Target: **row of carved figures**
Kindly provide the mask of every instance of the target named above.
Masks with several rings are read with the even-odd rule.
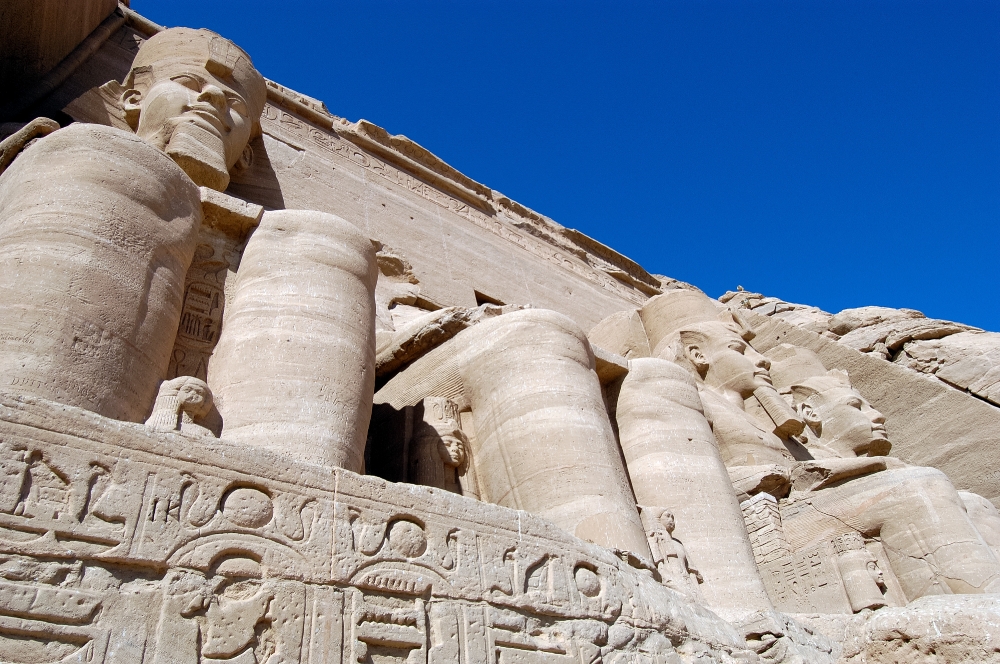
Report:
[[[395,345],[412,353],[380,375],[376,354],[376,293],[379,275],[375,246],[350,221],[310,209],[268,211],[221,193],[232,176],[254,165],[252,146],[267,95],[264,81],[242,49],[213,33],[179,28],[162,31],[141,45],[125,82],[105,84],[131,131],[102,125],[31,123],[4,141],[0,193],[0,303],[6,313],[0,334],[0,374],[12,391],[183,434],[218,435],[239,446],[272,450],[301,461],[364,473],[373,405],[396,413],[423,404],[425,430],[403,434],[408,478],[541,516],[575,536],[618,551],[704,600],[725,615],[772,607],[739,503],[765,493],[777,500],[783,538],[792,553],[854,533],[880,545],[904,601],[935,593],[983,593],[1000,587],[1000,561],[946,476],[934,469],[911,467],[892,458],[884,419],[851,386],[846,374],[828,371],[806,350],[781,346],[764,358],[751,345],[753,334],[737,313],[693,290],[672,290],[606,319],[587,334],[572,320],[551,310],[519,309],[445,329],[439,314],[414,319]],[[163,382],[184,336],[200,348],[217,338],[202,379],[185,375]],[[210,340],[183,316],[187,297],[222,323]],[[192,264],[215,280],[213,288],[190,289]]]

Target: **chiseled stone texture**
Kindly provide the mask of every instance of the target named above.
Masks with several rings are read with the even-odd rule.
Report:
[[[0,225],[0,376],[0,661],[24,663],[265,664],[675,664],[679,662],[989,661],[996,657],[997,595],[1000,574],[997,476],[988,462],[999,443],[989,334],[906,310],[866,308],[833,314],[740,291],[714,302],[692,286],[664,277],[472,180],[407,138],[331,115],[324,104],[262,78],[243,49],[209,30],[161,29],[122,6],[65,61],[37,113],[78,122],[60,130],[52,120],[0,126]],[[918,468],[886,455],[894,446]]]
[[[372,661],[589,663],[633,658],[669,662],[750,662],[756,659],[735,627],[599,546],[584,542],[532,515],[429,488],[400,484],[297,461],[289,456],[220,441],[158,431],[30,397],[0,395],[0,462],[7,477],[0,498],[0,634],[19,634],[19,639],[0,638],[0,657],[5,661],[82,661],[104,663],[235,661],[263,662],[278,654],[284,662]]]
[[[1000,333],[983,331],[963,324],[928,318],[919,311],[872,306],[845,310],[833,316],[814,307],[783,302],[777,299],[747,292],[728,292],[721,299],[732,307],[747,309],[757,314],[772,317],[831,338],[862,352],[874,355],[921,373],[932,375],[949,385],[1000,406]]]
[[[195,252],[202,215],[199,189],[170,158],[131,133],[101,125],[74,124],[57,131],[28,146],[0,177],[0,305],[4,311],[0,352],[0,371],[5,383],[27,393],[86,408],[116,419],[142,422],[150,412],[160,379],[165,373],[181,313],[185,275]]]
[[[902,664],[964,664],[1000,662],[1000,601],[997,597],[953,596],[934,596],[920,599],[903,608],[891,608],[859,615],[847,622],[842,643],[843,650],[840,661],[846,664],[865,664],[869,662],[890,662]]]
[[[757,334],[752,344],[763,353],[783,343],[806,347],[817,353],[826,366],[848,372],[852,385],[885,416],[887,429],[893,445],[892,454],[909,463],[935,467],[945,472],[958,489],[971,491],[1000,505],[1000,469],[991,461],[1000,457],[1000,409],[981,394],[966,392],[967,386],[954,385],[912,368],[908,347],[919,358],[918,349],[929,343],[945,346],[949,339],[982,339],[982,347],[991,347],[1000,334],[969,331],[967,327],[941,322],[954,333],[932,340],[912,340],[902,335],[895,362],[873,352],[863,352],[839,341],[839,336],[830,330],[833,317],[825,314],[822,325],[803,323],[802,316],[807,316],[816,323],[816,315],[812,308],[782,302],[751,293],[735,292],[722,296],[729,308],[740,312]],[[852,326],[867,322],[890,330],[891,323],[927,321],[915,312],[865,308],[869,315],[855,310],[842,317],[842,330],[852,334],[865,328]],[[950,367],[974,367],[975,376],[989,377],[992,367],[989,353],[980,348],[981,355],[956,355]]]
[[[531,309],[511,312],[479,322],[417,360],[383,386],[375,396],[375,403],[400,410],[428,396],[451,398],[471,414],[474,430],[470,444],[483,500],[536,513],[577,536],[610,547],[625,550],[649,560],[649,550],[628,479],[605,407],[593,353],[581,328],[565,316],[552,311]]]
[[[347,222],[332,215],[315,211],[284,210],[267,212],[246,246],[223,323],[223,330],[209,366],[207,381],[213,390],[223,422],[222,436],[249,446],[276,448],[306,460],[363,472],[363,455],[374,384],[374,291],[377,274],[372,243]]]

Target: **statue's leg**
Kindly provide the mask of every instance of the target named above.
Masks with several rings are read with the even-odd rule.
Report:
[[[5,389],[79,407],[116,419],[142,423],[150,413],[159,384],[167,372],[183,305],[185,277],[195,252],[203,217],[198,187],[165,154],[131,134],[109,127],[81,123],[62,128],[24,150],[0,178],[0,308],[3,318],[3,336],[0,340],[0,374]]]
[[[479,324],[454,338],[461,376],[474,419],[476,464],[486,497],[499,504],[525,510],[552,521],[568,532],[602,545],[628,550],[648,559],[649,549],[603,399],[589,344],[579,326],[561,314],[544,310],[527,310],[510,313]]]
[[[683,542],[691,558],[691,564],[703,574],[704,582],[700,589],[712,608],[726,618],[772,607],[758,572],[743,516],[711,427],[704,413],[696,385],[688,372],[673,362],[654,358],[630,360],[630,372],[623,382],[617,401],[617,419],[622,447],[637,500],[641,505],[663,507],[672,512],[676,522],[675,536]]]
[[[1000,562],[970,521],[955,488],[944,474],[933,468],[909,467],[875,473],[803,496],[810,506],[783,518],[786,532],[818,531],[814,524],[824,521],[838,528],[853,528],[867,535],[879,535],[894,572],[909,601],[928,594],[994,592],[1000,584]]]
[[[363,457],[374,388],[374,288],[377,275],[371,242],[349,223],[333,215],[315,211],[287,210],[266,213],[247,245],[236,277],[234,293],[226,311],[219,342],[208,367],[208,381],[223,419],[223,437],[247,445],[270,448],[304,460],[364,472]]]

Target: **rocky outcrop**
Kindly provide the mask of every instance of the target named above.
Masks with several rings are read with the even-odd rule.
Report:
[[[810,306],[785,302],[779,299],[745,291],[730,291],[719,299],[732,308],[748,310],[758,314],[779,319],[796,326],[825,336],[857,350],[898,364],[914,371],[932,376],[953,387],[1000,406],[1000,333],[986,331],[959,323],[929,318],[917,310],[871,306],[844,310],[834,315]]]

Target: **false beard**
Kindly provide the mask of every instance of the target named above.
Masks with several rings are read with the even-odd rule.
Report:
[[[225,145],[219,136],[196,125],[185,121],[175,127],[164,150],[167,155],[199,186],[204,186],[217,191],[223,191],[227,188],[230,178],[225,159]]]

